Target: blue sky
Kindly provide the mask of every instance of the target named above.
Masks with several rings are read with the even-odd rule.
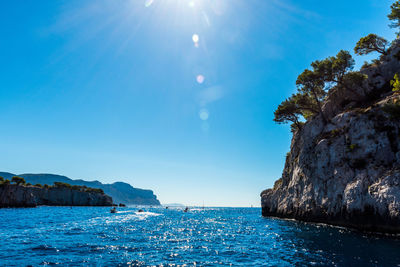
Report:
[[[26,0],[22,1],[2,1],[0,21],[0,60],[0,123],[0,170],[16,173],[39,172],[62,174],[75,179],[99,180],[106,183],[125,181],[136,187],[153,189],[163,203],[181,203],[190,205],[229,206],[242,206],[259,205],[259,193],[270,186],[281,176],[285,155],[289,149],[291,135],[288,126],[277,125],[272,122],[274,108],[294,91],[296,76],[314,60],[334,55],[341,49],[352,50],[359,38],[370,33],[377,33],[391,40],[395,34],[387,26],[390,1],[374,0],[335,1],[289,0],[158,0],[40,1]],[[358,67],[368,58],[356,57]]]

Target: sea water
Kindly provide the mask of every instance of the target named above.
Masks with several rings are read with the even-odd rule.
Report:
[[[188,213],[180,209],[144,208],[145,212],[138,212],[138,207],[119,208],[119,213],[110,214],[110,208],[96,207],[47,207],[22,209],[0,209],[0,266],[35,266],[48,265],[71,266],[144,266],[152,265],[175,266],[184,265],[213,266],[217,265],[234,266],[400,266],[400,240],[392,237],[374,236],[335,227],[262,217],[260,208],[206,208],[190,209]]]

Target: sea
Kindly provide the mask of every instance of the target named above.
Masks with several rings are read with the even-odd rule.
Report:
[[[43,206],[35,208],[0,209],[0,266],[188,266],[400,266],[400,238],[367,234],[338,227],[262,217],[260,208],[192,208],[186,213],[181,208],[145,207],[143,212],[139,212],[139,207],[118,208],[118,213],[112,214],[108,207],[52,207]]]

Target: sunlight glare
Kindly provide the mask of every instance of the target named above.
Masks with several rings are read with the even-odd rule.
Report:
[[[192,37],[192,39],[195,44],[199,42],[199,35],[197,34],[193,34]]]
[[[199,46],[199,35],[197,34],[193,34],[192,36],[192,40],[194,43],[194,45],[197,49]]]
[[[204,121],[208,120],[209,116],[209,113],[207,109],[201,109],[199,113],[199,115],[200,119]]]
[[[202,84],[204,82],[205,78],[203,75],[199,74],[196,78],[197,82],[200,84]]]
[[[150,7],[152,4],[154,0],[146,0],[145,3],[145,7]]]

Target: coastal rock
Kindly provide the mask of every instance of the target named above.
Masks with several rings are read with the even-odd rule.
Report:
[[[4,184],[0,186],[0,207],[35,207],[39,205],[60,206],[111,206],[113,202],[111,197],[103,193],[93,192],[86,192],[67,188],[53,187],[46,188],[40,187],[11,184],[5,185]]]
[[[388,56],[383,57],[379,66],[371,67],[365,71],[368,75],[368,80],[360,92],[376,96],[375,101],[356,107],[352,104],[345,106],[339,96],[330,96],[326,101],[323,109],[330,121],[326,123],[318,116],[314,117],[305,124],[302,130],[295,133],[292,140],[290,151],[287,156],[282,176],[275,184],[273,189],[266,190],[261,193],[262,211],[263,216],[273,216],[313,222],[319,222],[350,227],[370,231],[393,233],[400,233],[400,122],[399,117],[389,113],[385,109],[386,104],[400,101],[400,96],[393,93],[388,85],[394,74],[400,72],[400,61],[395,56],[399,51],[396,41]]]
[[[98,181],[74,180],[69,178],[65,176],[52,174],[21,174],[17,176],[24,178],[28,183],[35,184],[46,184],[51,185],[55,182],[61,182],[66,183],[72,185],[85,186],[89,187],[102,189],[106,194],[112,197],[115,203],[124,203],[128,205],[160,205],[160,202],[157,197],[152,190],[141,189],[132,187],[130,184],[122,182],[117,182],[110,184],[104,184]],[[0,172],[0,176],[6,179],[11,179],[15,174],[3,172]]]

